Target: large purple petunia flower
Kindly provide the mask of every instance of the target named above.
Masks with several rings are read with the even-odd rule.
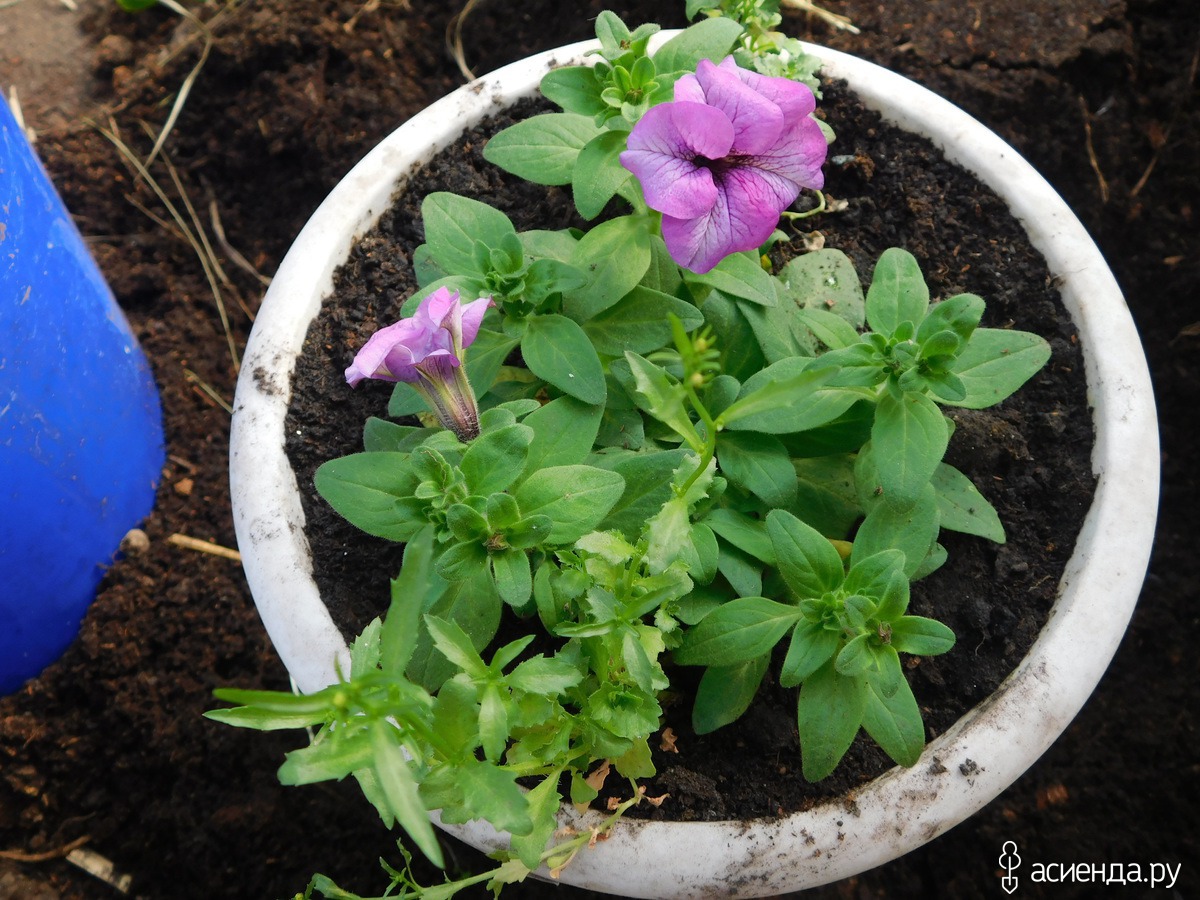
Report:
[[[476,402],[462,365],[464,349],[474,342],[486,310],[494,304],[491,298],[481,298],[463,305],[458,294],[442,287],[421,300],[414,315],[379,330],[370,337],[344,374],[352,388],[366,378],[409,383],[428,401],[444,426],[453,430],[464,441],[478,436],[478,415]]]
[[[719,66],[702,59],[695,74],[685,75],[676,83],[674,101],[650,108],[631,131],[620,162],[640,180],[648,206],[662,213],[662,233],[673,260],[696,273],[706,273],[730,253],[756,248],[766,241],[778,223],[780,213],[793,203],[802,188],[821,188],[827,143],[819,126],[810,116],[816,105],[810,88],[788,79],[764,76],[739,68],[729,56]]]

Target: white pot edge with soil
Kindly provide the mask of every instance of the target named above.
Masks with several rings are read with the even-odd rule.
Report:
[[[1140,341],[1118,285],[1090,237],[1062,199],[1009,145],[957,107],[900,75],[839,52],[812,47],[825,62],[825,76],[845,79],[864,101],[898,126],[930,138],[951,159],[976,174],[1005,200],[1060,280],[1062,295],[1082,341],[1096,432],[1093,461],[1098,486],[1047,625],[1024,660],[992,695],[929,745],[915,767],[891,770],[857,792],[853,805],[835,801],[778,819],[703,823],[624,821],[609,839],[577,857],[561,876],[569,884],[636,897],[761,897],[828,883],[885,863],[936,837],[984,806],[1021,775],[1055,740],[1086,701],[1115,653],[1138,598],[1150,553],[1156,517],[1159,475],[1157,423],[1150,380]],[[596,43],[588,41],[532,56],[463,87],[408,121],[374,149],[340,182],[302,230],[272,281],[250,337],[237,390],[231,440],[231,486],[236,530],[247,578],[270,638],[300,690],[313,692],[335,681],[338,666],[348,672],[348,651],[315,586],[296,481],[283,448],[292,373],[306,333],[354,241],[376,223],[404,178],[488,114],[534,93],[542,75],[553,65],[577,63]],[[484,822],[445,829],[484,850],[506,843]],[[564,807],[563,820],[583,829],[591,821]]]

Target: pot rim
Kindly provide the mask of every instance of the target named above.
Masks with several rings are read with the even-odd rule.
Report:
[[[902,76],[837,50],[805,45],[824,61],[823,75],[846,80],[859,97],[891,123],[929,137],[949,158],[976,174],[1005,200],[1061,282],[1062,298],[1079,331],[1096,430],[1092,461],[1097,489],[1046,625],[1027,655],[993,694],[929,744],[913,768],[893,768],[856,792],[853,800],[835,800],[778,819],[690,823],[626,820],[608,841],[577,857],[562,874],[563,882],[635,897],[765,897],[834,881],[887,862],[934,838],[984,806],[1021,775],[1065,729],[1100,680],[1125,632],[1145,575],[1156,519],[1159,477],[1157,422],[1148,368],[1131,315],[1111,272],[1083,226],[1049,184],[1008,144],[961,109]],[[579,63],[597,42],[585,41],[531,56],[462,87],[407,121],[363,158],[319,207],[290,248],[267,292],[246,349],[235,398],[230,467],[235,526],[248,582],[270,637],[300,691],[318,691],[349,669],[346,644],[314,586],[297,485],[284,451],[284,427],[294,365],[308,329],[354,241],[376,223],[405,177],[482,118],[534,92],[542,74],[555,65]],[[442,827],[485,851],[508,843],[485,822]],[[564,805],[561,822],[583,829],[599,821],[599,813],[578,814]]]

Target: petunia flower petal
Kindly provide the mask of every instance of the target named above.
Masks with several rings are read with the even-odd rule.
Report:
[[[697,67],[696,78],[704,93],[706,103],[724,113],[734,128],[734,138],[730,152],[739,156],[752,156],[767,150],[776,144],[785,127],[785,117],[779,106],[743,82],[736,73],[739,69],[734,64],[733,71],[702,59]]]
[[[460,340],[459,347],[464,349],[472,344],[476,338],[483,318],[488,309],[495,305],[492,297],[483,297],[460,307]]]
[[[782,112],[786,121],[792,122],[810,115],[816,108],[815,96],[807,85],[789,79],[764,75],[739,67],[730,55],[723,60],[719,68],[731,72],[749,88],[774,103]]]
[[[648,110],[628,138],[628,149],[620,154],[621,164],[639,178],[648,206],[670,215],[688,217],[704,214],[715,202],[716,192],[711,173],[702,163],[727,156],[732,146],[733,129],[726,116],[712,107],[697,103],[679,102],[662,104]]]

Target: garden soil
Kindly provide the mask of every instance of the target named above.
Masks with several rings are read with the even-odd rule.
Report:
[[[365,894],[382,890],[378,858],[397,859],[395,839],[374,820],[353,784],[282,789],[273,774],[297,735],[258,735],[203,720],[216,686],[287,688],[286,676],[264,635],[236,562],[171,543],[177,533],[233,547],[226,474],[228,425],[236,366],[263,284],[316,204],[363,153],[392,128],[464,80],[443,47],[455,5],[418,0],[290,3],[282,0],[205,5],[200,11],[214,40],[182,113],[152,172],[175,211],[122,163],[114,138],[145,156],[204,44],[204,34],[163,8],[130,17],[96,0],[79,13],[91,63],[87,112],[41,130],[37,147],[148,353],[163,395],[169,455],[155,509],[125,557],[114,562],[71,650],[40,677],[0,703],[0,898],[109,898],[121,893],[66,861],[66,849],[82,842],[130,878],[129,894],[145,898],[290,897],[318,870]],[[1197,505],[1193,408],[1200,354],[1200,190],[1197,76],[1200,35],[1187,3],[1162,0],[1016,0],[991,6],[938,0],[844,1],[828,7],[853,19],[861,33],[836,32],[819,20],[794,19],[793,33],[878,61],[949,96],[1013,143],[1070,202],[1111,262],[1142,333],[1156,384],[1162,426],[1164,486],[1159,533],[1143,597],[1113,665],[1082,713],[1041,761],[983,811],[926,847],[879,869],[813,892],[814,897],[998,897],[997,862],[1004,841],[1015,840],[1026,863],[1182,863],[1178,896],[1200,894],[1200,776],[1196,748]],[[482,0],[462,24],[462,54],[477,73],[539,49],[586,37],[600,4]],[[644,3],[621,14],[681,26],[681,3]],[[1091,896],[1092,884],[1035,884],[1024,878],[1021,896]],[[207,276],[184,232],[210,234],[220,267]],[[514,896],[592,897],[589,892],[527,883]],[[447,841],[452,867],[479,868],[478,854]]]

